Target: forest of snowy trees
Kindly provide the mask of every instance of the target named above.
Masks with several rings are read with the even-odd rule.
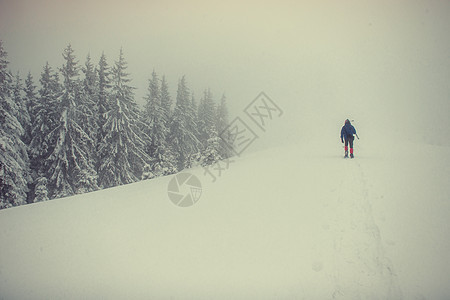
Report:
[[[219,136],[228,126],[226,100],[224,96],[216,103],[210,90],[205,90],[198,104],[189,89],[184,76],[178,82],[176,100],[172,100],[166,78],[153,71],[149,83],[144,108],[139,107],[135,101],[134,88],[130,84],[130,75],[126,72],[127,66],[122,49],[115,63],[109,66],[104,53],[96,66],[88,55],[84,64],[80,65],[70,44],[63,52],[64,63],[59,69],[53,69],[48,63],[43,67],[38,86],[30,73],[23,81],[19,74],[15,75],[8,69],[8,56],[0,40],[0,209],[93,191],[175,173],[196,164],[207,166],[230,156],[230,150]]]

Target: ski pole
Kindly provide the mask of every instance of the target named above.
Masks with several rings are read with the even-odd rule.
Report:
[[[360,139],[357,133],[355,133],[357,138],[358,138],[358,141]]]

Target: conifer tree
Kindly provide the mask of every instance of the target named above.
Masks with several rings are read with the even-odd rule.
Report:
[[[28,138],[26,134],[29,130],[30,122],[31,122],[26,100],[23,95],[23,85],[19,73],[16,74],[13,86],[13,91],[12,96],[13,94],[14,110],[14,114],[24,130],[22,137],[22,140],[26,143]]]
[[[56,198],[68,196],[77,193],[96,190],[98,188],[96,184],[96,174],[89,156],[89,149],[94,146],[94,142],[79,123],[81,113],[79,108],[84,107],[82,96],[82,90],[79,78],[79,67],[74,55],[74,52],[70,45],[64,51],[63,56],[66,62],[60,70],[63,76],[63,87],[62,92],[59,98],[59,120],[57,126],[51,133],[56,142],[55,148],[49,158],[50,162],[50,172],[49,181],[52,197]]]
[[[176,156],[172,147],[169,140],[170,136],[170,126],[173,112],[172,111],[172,99],[169,92],[169,87],[167,82],[165,76],[163,76],[161,82],[161,105],[163,109],[164,115],[163,122],[166,129],[165,142],[165,151],[163,156],[160,161],[155,164],[152,169],[155,173],[155,176],[168,175],[177,172],[177,165]]]
[[[34,122],[35,117],[34,117],[32,109],[36,104],[37,100],[36,90],[36,86],[34,85],[34,81],[30,71],[29,72],[25,81],[25,84],[24,89],[25,95],[24,97],[27,111],[30,118],[27,127],[23,129],[25,129],[25,142],[28,146],[30,144],[32,137],[31,133],[32,125]]]
[[[79,117],[78,121],[83,128],[86,133],[95,141],[97,138],[97,128],[98,120],[97,122],[98,114],[97,112],[98,108],[97,106],[99,93],[98,76],[95,68],[91,61],[90,55],[88,55],[84,66],[82,69],[84,76],[82,86],[80,107],[78,108],[79,112]]]
[[[193,149],[192,153],[194,153],[200,149],[201,147],[201,143],[199,139],[200,133],[199,135],[198,126],[198,107],[193,93],[192,92],[191,96],[190,101],[188,101],[186,117],[188,131],[192,133],[193,137],[195,137],[195,139],[193,139],[189,142],[193,145],[189,148]]]
[[[47,63],[42,70],[40,81],[41,87],[35,102],[30,107],[32,119],[31,130],[31,139],[29,149],[32,173],[33,178],[37,179],[39,176],[50,175],[46,172],[49,167],[49,163],[48,158],[53,151],[55,146],[55,140],[50,134],[56,127],[59,119],[58,112],[58,100],[61,90],[58,75]]]
[[[198,107],[198,123],[199,139],[202,143],[203,147],[206,147],[207,142],[210,137],[210,133],[215,130],[216,120],[216,110],[215,105],[211,91],[209,89],[205,90],[202,98]]]
[[[160,87],[161,93],[161,106],[163,107],[165,116],[164,119],[166,123],[165,125],[168,129],[172,115],[172,100],[170,95],[169,90],[168,84],[165,78],[165,76],[163,76],[161,82],[161,89]]]
[[[49,200],[47,187],[47,183],[48,181],[46,177],[41,176],[36,180],[35,189],[35,195],[34,202],[40,202],[47,201]]]
[[[174,150],[177,160],[177,167],[179,172],[189,165],[191,156],[198,152],[200,144],[196,135],[197,125],[195,122],[195,112],[189,97],[190,95],[189,90],[186,84],[184,75],[179,82],[177,91],[176,104],[172,118],[170,128],[170,143]]]
[[[101,160],[104,158],[99,150],[100,145],[105,137],[105,133],[103,129],[106,122],[106,114],[110,109],[109,101],[110,97],[110,87],[111,89],[110,80],[110,69],[107,63],[106,57],[103,52],[99,61],[98,68],[97,67],[98,82],[97,113],[98,115],[96,119],[97,121],[97,146],[96,144],[97,159],[96,170],[99,170]]]
[[[29,175],[29,164],[26,146],[23,142],[21,138],[24,134],[24,129],[16,117],[17,113],[17,108],[13,99],[14,95],[12,84],[12,74],[7,70],[8,66],[7,53],[4,49],[2,41],[0,41],[0,209],[21,205],[26,203],[27,193],[28,189],[27,187]]]
[[[150,169],[155,176],[167,175],[176,172],[176,163],[171,149],[167,143],[167,137],[169,133],[168,122],[168,114],[166,109],[163,105],[162,100],[161,88],[159,82],[159,78],[154,70],[152,74],[152,79],[149,80],[148,94],[146,97],[146,103],[144,113],[145,132],[149,138],[146,143],[146,151],[151,159],[150,165]]]
[[[227,158],[231,156],[231,149],[233,145],[233,142],[231,138],[231,134],[228,129],[229,122],[228,115],[228,109],[226,103],[226,97],[227,96],[223,95],[219,104],[217,107],[216,120],[216,130],[219,136],[220,140],[220,144],[219,151],[222,158]]]
[[[86,134],[90,137],[90,141],[87,153],[89,162],[89,165],[94,166],[94,170],[98,160],[96,148],[98,139],[98,112],[98,98],[99,94],[98,83],[98,76],[94,66],[91,61],[90,55],[88,55],[85,64],[82,69],[84,76],[82,84],[80,99],[77,110],[79,111],[77,119],[77,122]],[[88,178],[82,179],[85,186],[91,186],[87,182]],[[90,176],[87,172],[85,175]]]
[[[210,127],[210,129],[208,133],[209,138],[208,138],[206,143],[206,147],[201,151],[199,160],[201,165],[204,166],[211,165],[222,159],[223,159],[220,152],[220,139],[216,130],[215,127]]]
[[[126,71],[127,65],[121,49],[119,57],[112,70],[112,85],[109,105],[110,109],[106,115],[107,118],[103,128],[105,135],[100,146],[100,150],[104,157],[100,163],[99,172],[99,185],[105,188],[134,182],[141,178],[143,168],[150,159],[144,150],[144,139],[150,139],[141,132],[140,116],[140,112],[134,98],[133,88],[129,84],[130,80],[129,75]]]

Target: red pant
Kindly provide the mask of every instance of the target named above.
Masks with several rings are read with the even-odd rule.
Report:
[[[353,145],[354,137],[352,134],[351,136],[347,136],[345,139],[345,149],[346,153],[348,150],[348,146],[350,143],[350,153],[353,154]]]

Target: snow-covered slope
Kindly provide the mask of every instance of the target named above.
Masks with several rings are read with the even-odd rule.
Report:
[[[450,295],[448,280],[450,273],[450,186],[449,148],[421,144],[393,143],[389,152],[380,152],[380,147],[363,140],[357,141],[355,160],[341,158],[341,146],[324,137],[321,142],[284,146],[237,157],[214,183],[200,168],[187,170],[199,178],[202,184],[202,195],[197,204],[186,208],[177,207],[168,199],[167,188],[171,176],[73,197],[0,211],[0,299],[85,299],[208,298],[228,299],[295,298],[318,299],[449,299]]]

